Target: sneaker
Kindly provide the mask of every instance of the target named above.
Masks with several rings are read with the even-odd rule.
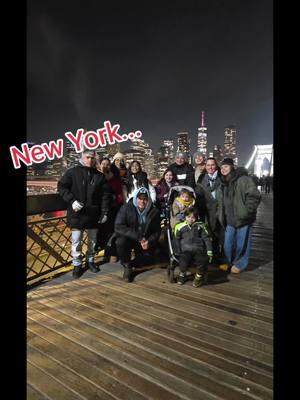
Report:
[[[199,287],[203,285],[204,283],[204,275],[199,275],[201,274],[196,273],[193,283],[193,287]]]
[[[94,273],[96,273],[100,271],[100,268],[97,266],[96,265],[94,262],[88,262],[87,264],[90,271]]]
[[[177,279],[177,284],[182,285],[186,282],[187,278],[185,273],[180,273]]]
[[[219,265],[219,269],[226,272],[230,269],[228,268],[230,268],[228,264],[224,263],[224,264]]]
[[[133,280],[133,272],[131,267],[129,263],[124,263],[126,264],[123,264],[124,269],[123,278],[126,282],[132,282]]]
[[[231,268],[231,273],[239,274],[241,271],[240,269],[233,265]]]
[[[74,266],[74,268],[72,274],[73,278],[76,279],[80,278],[84,271],[84,270],[81,265],[77,266]]]

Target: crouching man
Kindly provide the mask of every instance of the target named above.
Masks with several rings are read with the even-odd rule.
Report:
[[[73,278],[79,278],[84,271],[82,263],[82,255],[81,253],[84,229],[87,231],[88,241],[88,248],[86,256],[87,265],[90,271],[97,272],[100,270],[94,263],[96,238],[97,237],[98,223],[106,223],[111,201],[111,192],[104,175],[95,168],[95,152],[90,150],[84,150],[78,165],[69,168],[58,183],[58,190],[60,195],[68,203],[67,214],[67,224],[72,230],[72,250],[73,264],[74,268],[73,273]]]
[[[135,191],[133,198],[129,202],[122,206],[116,218],[115,224],[116,242],[116,246],[120,261],[124,268],[123,279],[128,282],[132,282],[133,278],[132,267],[150,263],[153,259],[153,252],[158,243],[161,231],[160,222],[160,212],[152,203],[148,189],[141,187]],[[134,249],[136,257],[134,263],[130,261],[132,248]]]

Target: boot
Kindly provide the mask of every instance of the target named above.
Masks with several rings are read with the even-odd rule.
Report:
[[[96,273],[100,271],[100,268],[97,266],[96,265],[94,262],[88,262],[87,264],[90,271],[94,273]]]
[[[124,268],[123,279],[127,282],[132,282],[133,280],[133,273],[132,268],[130,264],[131,263],[125,263],[123,264],[122,264]]]
[[[196,273],[193,283],[193,287],[199,287],[203,285],[204,284],[205,278],[204,274],[202,274]]]
[[[82,265],[77,265],[79,266],[74,266],[74,268],[72,274],[73,278],[76,279],[80,278],[84,271],[84,268],[83,270]]]
[[[177,280],[177,284],[182,285],[187,281],[186,273],[184,272],[180,272],[178,277]]]

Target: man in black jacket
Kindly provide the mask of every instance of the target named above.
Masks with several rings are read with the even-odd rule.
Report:
[[[115,224],[116,242],[116,246],[120,261],[124,268],[124,273],[123,277],[125,281],[130,282],[133,280],[132,268],[133,266],[130,260],[131,249],[134,249],[136,255],[135,266],[139,261],[144,263],[152,259],[153,251],[158,243],[161,231],[160,220],[160,212],[152,203],[148,189],[142,187],[137,189],[132,198],[129,202],[122,206],[116,218]]]
[[[201,183],[197,182],[195,189],[195,193],[197,194],[197,203],[200,219],[202,221],[207,221],[212,239],[213,245],[214,261],[218,263],[221,269],[227,271],[229,267],[225,262],[223,255],[222,244],[223,244],[224,230],[217,219],[216,214],[217,203],[216,198],[216,191],[221,184],[221,174],[216,159],[210,156],[206,161],[205,167],[206,171],[202,179]]]
[[[73,274],[73,278],[78,278],[83,274],[82,261],[82,242],[84,230],[87,230],[88,240],[88,250],[86,256],[86,261],[89,268],[92,272],[98,272],[100,269],[94,264],[96,238],[98,227],[98,222],[105,223],[107,219],[107,215],[109,211],[109,205],[111,201],[111,192],[104,175],[95,168],[95,152],[90,150],[84,150],[78,164],[67,171],[58,183],[58,192],[68,205],[67,210],[67,224],[72,230],[72,253],[74,269]]]
[[[189,164],[186,160],[186,155],[182,152],[177,152],[175,158],[175,163],[171,164],[168,168],[172,171],[176,181],[181,185],[185,185],[194,188],[195,186],[195,182],[194,169],[191,164]]]

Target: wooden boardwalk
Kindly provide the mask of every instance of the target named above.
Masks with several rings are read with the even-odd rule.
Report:
[[[222,400],[257,399],[267,400],[273,398],[273,328],[272,199],[265,196],[260,207],[254,232],[251,264],[249,270],[239,276],[225,275],[215,269],[210,272],[209,284],[201,288],[193,288],[191,281],[182,286],[168,283],[165,269],[158,266],[137,275],[133,283],[127,284],[122,280],[119,264],[105,264],[99,274],[86,273],[78,280],[73,280],[70,273],[34,290],[28,291],[28,368],[27,372],[28,400],[43,399],[64,400],[75,399],[100,400],[124,399],[128,400],[151,399]]]

